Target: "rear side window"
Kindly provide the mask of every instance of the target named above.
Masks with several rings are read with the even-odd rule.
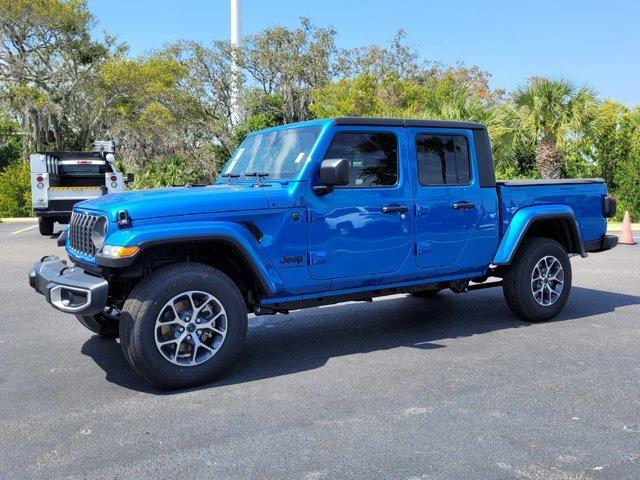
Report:
[[[392,186],[397,183],[398,175],[398,152],[396,135],[389,133],[336,133],[325,155],[325,159],[345,158],[349,162],[350,170],[350,182],[348,187],[371,187]]]
[[[468,143],[466,137],[459,135],[445,135],[417,134],[416,140],[417,164],[420,184],[425,186],[434,185],[462,185],[470,183],[470,168]]]

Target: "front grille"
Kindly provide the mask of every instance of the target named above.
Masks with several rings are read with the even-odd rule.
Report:
[[[99,216],[84,214],[73,212],[71,218],[69,236],[71,249],[82,254],[90,256],[94,256],[96,252],[96,249],[91,239],[91,233],[95,224],[100,217]]]

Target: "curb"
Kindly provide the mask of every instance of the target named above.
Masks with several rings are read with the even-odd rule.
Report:
[[[37,222],[37,217],[13,217],[11,218],[0,218],[0,223],[16,223],[33,222]]]

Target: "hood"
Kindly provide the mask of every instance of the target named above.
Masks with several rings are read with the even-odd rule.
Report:
[[[75,205],[79,208],[107,212],[112,219],[116,217],[118,211],[125,209],[133,220],[140,219],[179,215],[200,214],[245,210],[265,209],[269,207],[268,198],[262,189],[254,188],[250,185],[212,185],[204,187],[175,187],[158,189],[133,191],[111,194],[95,199],[84,201]]]

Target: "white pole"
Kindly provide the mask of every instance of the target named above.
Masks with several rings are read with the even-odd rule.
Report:
[[[234,52],[232,67],[232,72],[233,80],[231,92],[231,101],[232,105],[231,118],[231,123],[235,125],[240,122],[240,109],[238,104],[240,76],[240,69],[237,60],[236,53]],[[240,0],[230,0],[230,41],[232,46],[235,49],[240,47]]]

